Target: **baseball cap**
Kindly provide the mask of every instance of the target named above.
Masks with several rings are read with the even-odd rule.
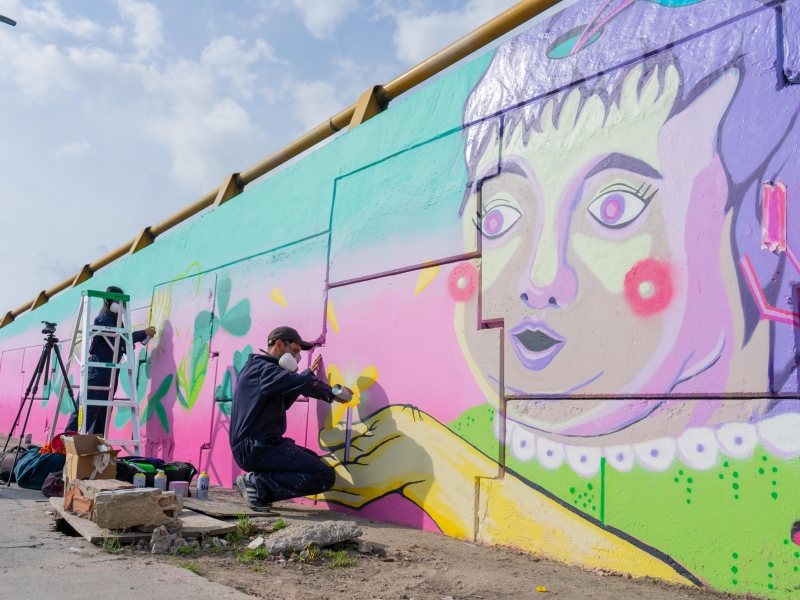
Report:
[[[296,330],[287,326],[282,326],[275,329],[269,334],[268,341],[268,345],[273,345],[276,341],[281,340],[288,342],[294,342],[300,345],[303,350],[310,350],[315,344],[310,342],[304,341]]]

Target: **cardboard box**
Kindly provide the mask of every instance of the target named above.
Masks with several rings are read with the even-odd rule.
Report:
[[[95,434],[86,435],[62,436],[66,452],[66,461],[64,469],[65,488],[71,481],[77,479],[116,479],[117,454],[119,450],[111,449],[110,445],[100,436]],[[98,445],[106,445],[110,449],[106,451],[98,451]]]

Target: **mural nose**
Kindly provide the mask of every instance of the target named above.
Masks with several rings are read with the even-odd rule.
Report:
[[[521,284],[522,290],[519,297],[522,302],[530,308],[539,309],[565,307],[574,301],[577,291],[577,282],[574,272],[567,266],[560,267],[554,280],[548,285],[541,287],[537,286],[528,278],[524,278]]]

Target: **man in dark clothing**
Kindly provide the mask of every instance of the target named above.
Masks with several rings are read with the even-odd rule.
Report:
[[[232,403],[229,436],[234,459],[238,465],[248,473],[237,477],[236,486],[250,508],[256,510],[270,510],[273,502],[320,493],[332,488],[335,478],[334,470],[322,462],[314,452],[295,444],[293,440],[283,437],[287,427],[286,412],[301,394],[331,403],[337,399],[328,384],[314,376],[322,357],[317,357],[311,367],[301,373],[296,372],[301,350],[310,350],[314,344],[303,341],[295,329],[288,327],[279,327],[271,332],[268,339],[268,350],[263,354],[251,354],[238,376]]]

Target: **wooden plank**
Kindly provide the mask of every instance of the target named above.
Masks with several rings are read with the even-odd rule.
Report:
[[[239,515],[244,514],[249,517],[278,517],[280,513],[255,511],[242,504],[231,503],[219,500],[199,500],[195,498],[184,498],[184,508],[213,517],[224,518],[236,517]]]
[[[152,533],[135,531],[127,532],[108,531],[100,528],[96,523],[69,513],[64,510],[62,498],[52,497],[49,502],[60,518],[65,519],[70,526],[90,543],[101,544],[105,538],[115,538],[122,544],[133,544],[141,540],[149,541]],[[180,516],[183,526],[179,533],[185,538],[191,537],[220,536],[236,531],[236,522],[228,523],[185,509]]]

